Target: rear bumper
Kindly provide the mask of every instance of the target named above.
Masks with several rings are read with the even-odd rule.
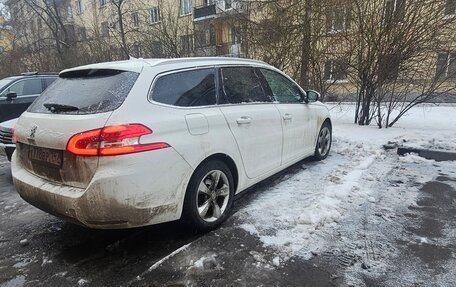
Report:
[[[59,217],[91,228],[106,229],[131,228],[176,220],[181,216],[183,202],[188,181],[193,171],[186,161],[170,147],[163,150],[118,157],[108,157],[100,159],[99,166],[87,189],[57,184],[39,177],[22,168],[15,154],[12,159],[12,169],[13,181],[17,191],[24,200],[42,210]]]
[[[13,154],[16,147],[14,144],[6,144],[0,143],[0,155],[7,156],[8,160],[11,161],[12,154]]]

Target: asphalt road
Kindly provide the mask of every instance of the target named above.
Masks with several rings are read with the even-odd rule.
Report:
[[[375,206],[367,202],[353,208],[351,216],[346,216],[334,230],[330,230],[323,238],[328,242],[326,250],[315,253],[313,258],[307,259],[297,256],[278,261],[277,250],[265,246],[253,235],[239,227],[239,218],[233,215],[220,229],[200,236],[186,230],[178,223],[165,224],[151,227],[117,231],[93,230],[71,224],[40,211],[20,199],[12,185],[10,166],[4,159],[0,160],[0,287],[25,286],[452,286],[450,282],[455,277],[456,207],[456,169],[444,170],[440,165],[430,164],[426,172],[432,174],[434,179],[426,183],[421,183],[407,175],[407,171],[414,168],[414,164],[406,163],[393,169],[383,183],[379,184],[379,190],[384,191]],[[242,209],[267,187],[275,184],[283,178],[283,174],[293,174],[300,170],[301,163],[256,186],[236,201],[236,211]],[[408,205],[401,204],[400,197],[404,190],[416,188],[416,199],[414,204]]]

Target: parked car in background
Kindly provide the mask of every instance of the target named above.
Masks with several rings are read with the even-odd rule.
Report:
[[[24,73],[19,76],[8,77],[0,80],[0,122],[2,122],[19,117],[42,92],[53,82],[58,78],[58,75],[54,73],[44,73],[33,72],[29,73]]]
[[[229,215],[235,194],[309,156],[320,160],[326,158],[330,150],[332,125],[327,108],[318,101],[319,93],[312,91],[305,91],[282,72],[262,62],[236,58],[189,58],[185,59],[168,59],[136,60],[95,64],[62,71],[58,80],[41,95],[19,119],[16,126],[17,149],[12,158],[12,173],[15,186],[22,198],[44,211],[92,228],[127,228],[155,224],[182,218],[198,230],[210,230],[222,223]]]
[[[11,161],[11,157],[15,149],[15,144],[13,141],[13,129],[17,121],[17,119],[13,119],[8,121],[0,123],[0,155],[6,155],[9,161]]]

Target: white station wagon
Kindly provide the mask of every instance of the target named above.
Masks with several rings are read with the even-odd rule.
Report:
[[[183,219],[200,231],[210,230],[218,226],[227,218],[232,207],[234,195],[310,155],[319,160],[326,158],[331,146],[331,122],[327,108],[318,101],[319,93],[312,91],[306,92],[282,72],[263,62],[231,58],[187,58],[183,59],[167,59],[135,60],[88,65],[62,71],[57,79],[29,108],[18,120],[14,137],[18,147],[12,158],[12,171],[15,187],[23,199],[42,210],[76,223],[93,228],[130,228]]]

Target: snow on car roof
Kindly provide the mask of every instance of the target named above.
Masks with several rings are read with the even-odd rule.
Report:
[[[261,61],[240,58],[226,57],[192,57],[190,58],[172,58],[168,59],[164,58],[150,59],[134,59],[122,61],[107,62],[87,65],[68,69],[61,71],[60,74],[72,71],[92,69],[115,69],[127,71],[140,73],[145,65],[154,66],[170,64],[182,64],[182,67],[209,65],[238,64],[247,64],[268,65]]]

